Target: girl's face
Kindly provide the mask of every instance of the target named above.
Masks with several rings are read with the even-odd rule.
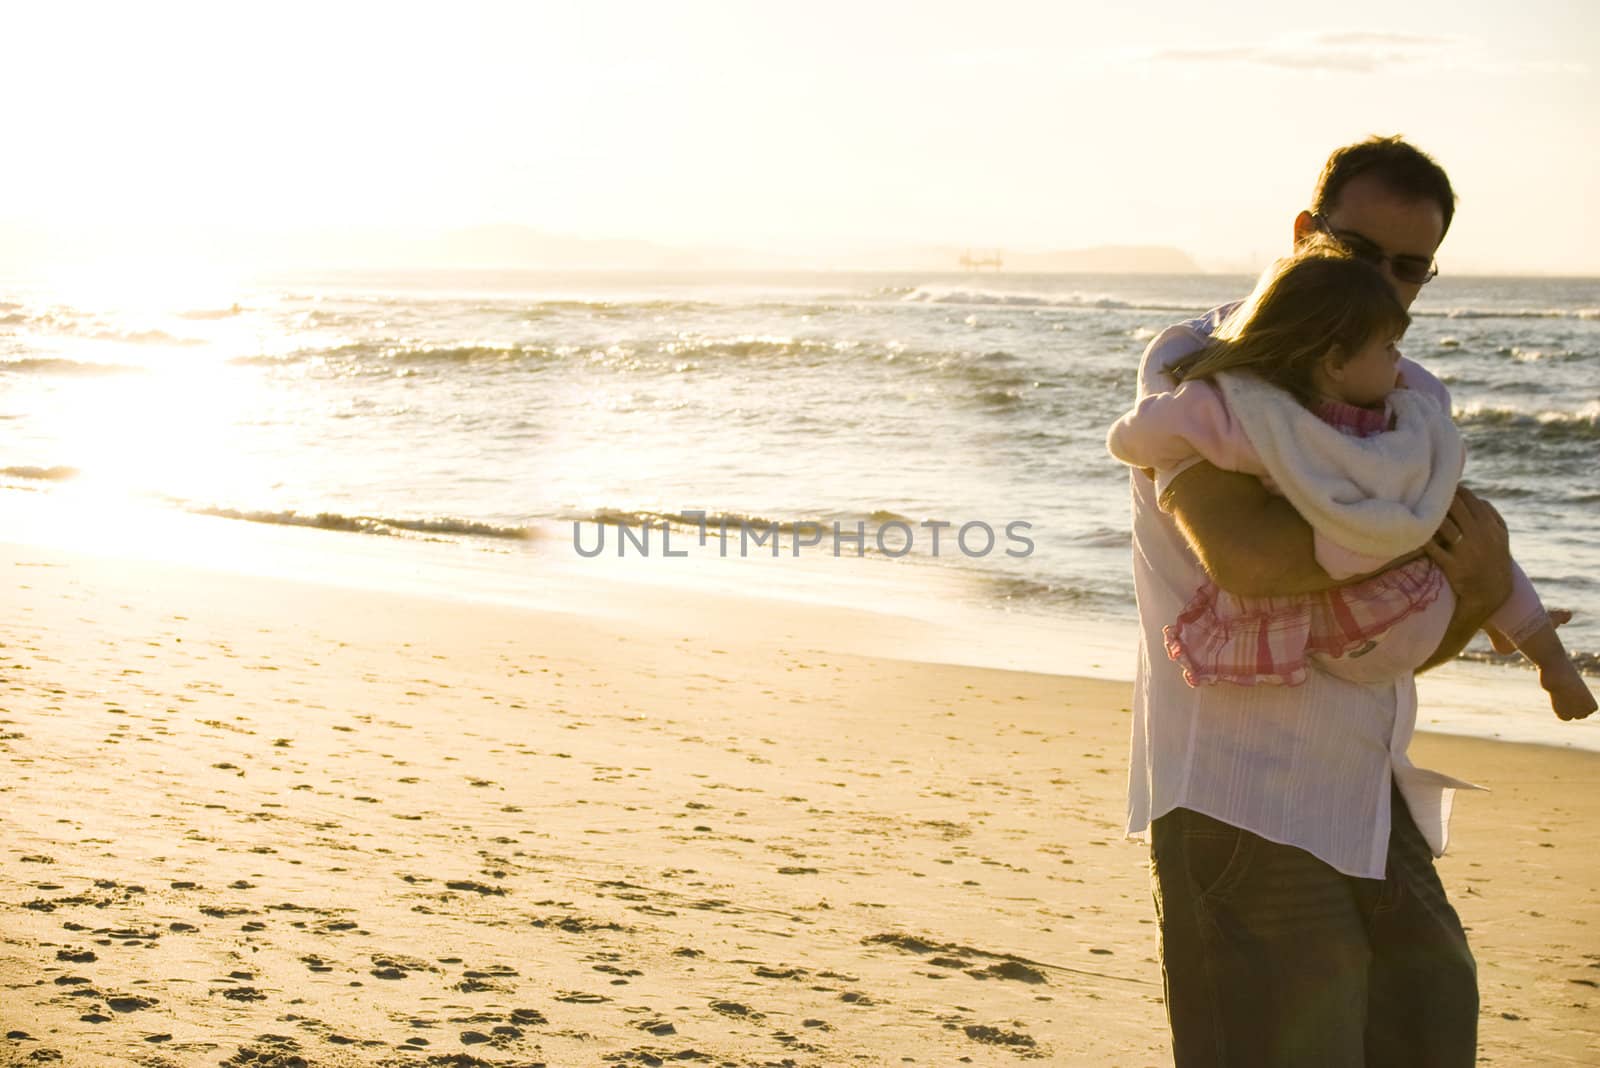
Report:
[[[1368,342],[1340,366],[1328,368],[1327,377],[1337,399],[1351,405],[1374,407],[1381,403],[1388,393],[1398,387],[1398,360],[1401,355],[1397,347],[1399,337],[1381,333]]]

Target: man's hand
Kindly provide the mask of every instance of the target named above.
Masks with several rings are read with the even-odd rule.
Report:
[[[1495,508],[1464,486],[1460,486],[1445,519],[1435,536],[1423,549],[1438,566],[1457,595],[1458,605],[1467,604],[1472,612],[1486,618],[1510,596],[1512,581],[1509,535],[1503,519]]]
[[[1439,566],[1458,601],[1445,635],[1433,655],[1419,668],[1421,672],[1455,657],[1511,593],[1512,577],[1508,532],[1499,512],[1463,485],[1459,487],[1448,513],[1435,537],[1423,548],[1429,557]]]

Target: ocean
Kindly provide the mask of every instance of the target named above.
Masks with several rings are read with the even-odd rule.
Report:
[[[671,549],[706,557],[731,544],[722,573],[742,588],[802,590],[837,579],[871,605],[888,589],[928,591],[1019,620],[1132,621],[1127,472],[1104,451],[1105,428],[1132,403],[1139,354],[1159,328],[1249,292],[1248,277],[838,273],[665,275],[483,271],[326,274],[126,291],[14,280],[0,288],[0,499],[73,499],[81,524],[105,523],[95,502],[112,500],[239,523],[311,526],[400,545],[452,543],[493,569],[532,551],[583,567],[579,546],[615,556],[624,526],[671,523]],[[1549,604],[1578,611],[1563,636],[1593,671],[1600,662],[1600,543],[1592,534],[1600,481],[1600,279],[1441,278],[1425,288],[1402,348],[1450,386],[1468,448],[1467,481],[1503,511],[1516,555]],[[719,523],[778,524],[780,548],[699,537],[698,514]],[[658,578],[681,566],[655,538],[647,565]],[[863,557],[847,536],[834,557],[833,526],[866,533]]]

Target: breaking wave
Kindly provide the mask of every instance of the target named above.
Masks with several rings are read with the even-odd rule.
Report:
[[[1052,294],[937,286],[918,286],[904,293],[899,299],[905,303],[913,303],[1009,307],[1062,308],[1116,310],[1143,310],[1190,313],[1198,314],[1208,310],[1208,305],[1198,303],[1148,302],[1122,300],[1110,296],[1078,293]]]
[[[1548,411],[1534,412],[1485,404],[1471,404],[1456,409],[1453,417],[1463,429],[1508,429],[1532,434],[1545,441],[1589,441],[1600,439],[1600,401],[1592,402],[1575,412]]]
[[[43,481],[65,481],[76,477],[79,473],[78,469],[68,466],[37,467],[24,465],[0,468],[0,476]]]
[[[480,537],[513,540],[528,540],[539,535],[531,527],[505,526],[451,516],[416,518],[352,515],[330,512],[302,513],[295,510],[243,510],[219,507],[189,505],[184,509],[194,514],[261,523],[318,528],[328,530],[391,536],[413,533]]]
[[[145,368],[128,365],[90,361],[82,361],[52,357],[28,357],[19,359],[0,360],[0,372],[64,375],[101,375],[143,373]]]

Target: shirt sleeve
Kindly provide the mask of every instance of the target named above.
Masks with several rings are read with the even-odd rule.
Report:
[[[1447,387],[1433,374],[1416,362],[1406,357],[1402,356],[1398,364],[1400,386],[1426,394],[1439,403],[1446,414],[1453,412],[1451,396]]]

